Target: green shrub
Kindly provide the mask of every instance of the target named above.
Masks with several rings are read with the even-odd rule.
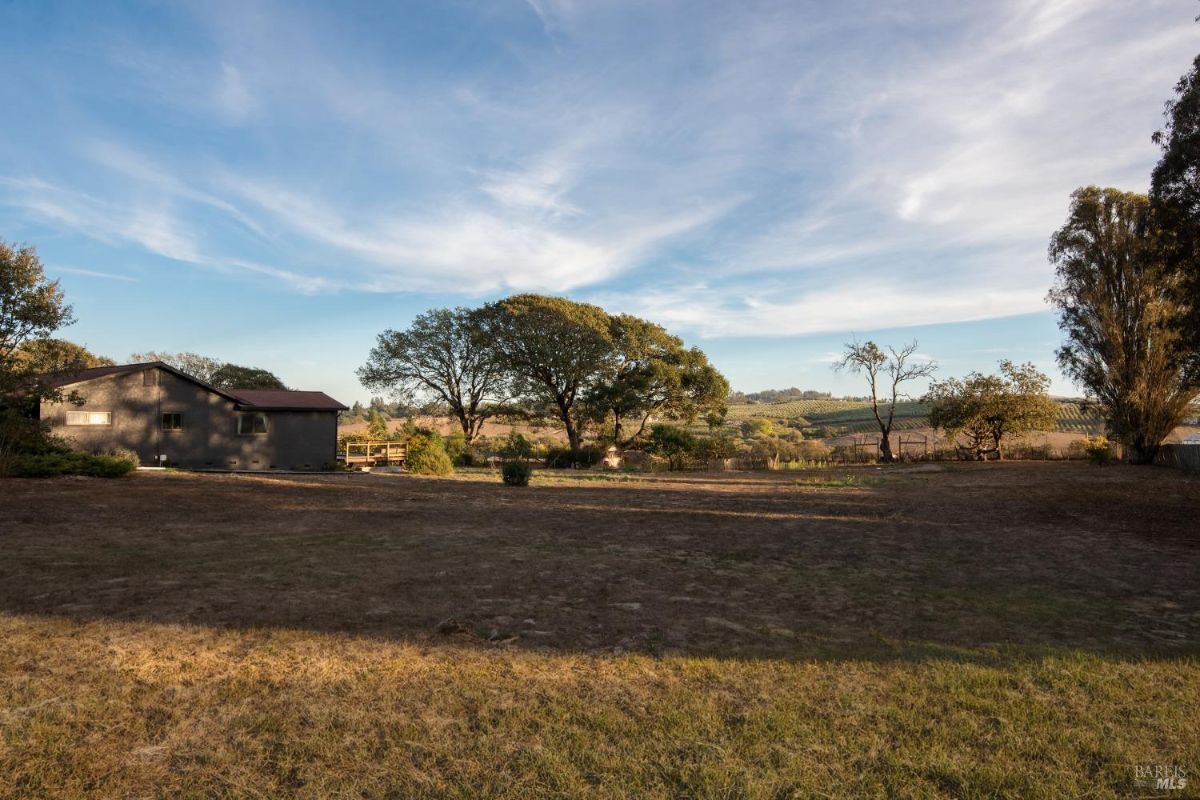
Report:
[[[682,470],[689,459],[696,451],[698,445],[696,437],[682,427],[664,424],[653,425],[648,441],[647,449],[652,453],[667,458],[669,470]]]
[[[140,466],[140,458],[136,451],[129,448],[119,447],[111,447],[100,451],[94,451],[92,455],[103,456],[109,456],[128,461],[132,463],[135,467]]]
[[[816,441],[802,441],[797,446],[797,453],[800,460],[808,462],[824,462],[830,460],[832,454],[832,450],[829,446],[822,442]]]
[[[427,475],[446,475],[453,472],[453,465],[445,449],[440,435],[433,431],[421,430],[408,437],[406,469],[409,473]]]
[[[1103,437],[1096,437],[1088,442],[1085,448],[1087,456],[1092,462],[1100,466],[1105,465],[1115,460],[1115,454],[1111,444]]]
[[[484,466],[488,462],[485,456],[473,447],[468,447],[451,460],[454,467],[467,467]]]
[[[758,418],[744,421],[740,427],[742,435],[747,438],[759,436],[772,436],[774,433],[774,425],[770,420],[762,418]]]
[[[548,448],[546,454],[546,466],[553,468],[570,468],[576,465],[589,467],[599,463],[603,460],[605,453],[604,449],[594,445],[586,445],[574,450],[569,448],[555,447]]]
[[[697,438],[693,453],[696,458],[708,464],[719,462],[735,457],[737,453],[737,447],[731,435],[716,434]]]
[[[460,463],[460,460],[467,451],[468,447],[466,441],[465,434],[460,430],[451,433],[445,437],[444,446],[447,456],[451,459],[452,463]]]
[[[532,475],[533,470],[530,464],[524,461],[510,461],[504,463],[502,467],[502,479],[505,484],[511,486],[527,486]]]
[[[84,453],[66,451],[38,454],[27,454],[16,457],[9,469],[10,474],[17,477],[37,478],[64,475],[81,475],[105,478],[113,478],[122,477],[137,468],[137,462],[124,457],[108,455],[92,455]]]
[[[113,478],[121,477],[135,470],[139,462],[121,456],[109,455],[98,455],[96,456],[87,456],[80,473],[96,477]]]
[[[533,444],[523,435],[514,430],[509,432],[500,449],[500,454],[506,458],[513,459],[528,459],[532,457],[534,450]]]

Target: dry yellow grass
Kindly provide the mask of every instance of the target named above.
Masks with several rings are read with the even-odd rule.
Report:
[[[0,798],[183,797],[1121,797],[1135,794],[1134,764],[1176,765],[1200,777],[1200,585],[1200,545],[1194,520],[1198,481],[1171,471],[1065,464],[964,465],[775,475],[540,476],[526,489],[503,488],[496,477],[141,475],[119,482],[70,479],[0,483]],[[449,635],[437,631],[447,616],[459,620]]]
[[[698,797],[925,796],[1046,798],[1126,796],[1133,791],[1132,763],[1199,764],[1200,728],[1194,724],[1200,665],[1193,659],[1127,660],[1075,653],[1037,657],[991,652],[884,660],[788,661],[547,654],[454,647],[425,648],[340,635],[281,630],[239,631],[139,623],[84,622],[7,615],[0,622],[0,797]]]

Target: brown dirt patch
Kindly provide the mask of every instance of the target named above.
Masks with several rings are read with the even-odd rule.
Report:
[[[766,474],[692,474],[639,477],[541,473],[527,490],[504,487],[493,475],[430,480],[405,476],[237,476],[140,473],[127,480],[10,480],[0,483],[0,609],[11,613],[249,628],[278,627],[352,633],[412,642],[561,651],[632,651],[652,654],[805,657],[889,649],[896,643],[944,648],[1008,645],[1111,651],[1193,651],[1200,639],[1200,527],[1195,523],[1200,482],[1169,470],[1062,463],[1016,463],[832,470]]]

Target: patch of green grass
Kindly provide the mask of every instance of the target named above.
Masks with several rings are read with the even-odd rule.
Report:
[[[897,480],[895,476],[873,475],[865,475],[861,473],[847,472],[843,474],[832,472],[801,477],[794,479],[794,485],[809,488],[845,488],[876,487],[893,483]]]

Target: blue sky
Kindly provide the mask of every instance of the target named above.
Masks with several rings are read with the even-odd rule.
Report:
[[[296,388],[322,388],[346,402],[368,396],[353,378],[378,333],[432,306],[479,303],[517,290],[556,293],[649,317],[704,348],[737,388],[748,391],[792,385],[861,394],[858,380],[831,372],[831,357],[850,335],[897,343],[915,337],[947,375],[994,368],[997,359],[1032,360],[1056,376],[1055,391],[1075,391],[1052,368],[1058,333],[1044,300],[1052,275],[1044,251],[1075,187],[1092,183],[1145,191],[1157,151],[1149,140],[1173,86],[1200,47],[1192,0],[1037,0],[730,3],[554,0],[414,3],[60,3],[0,2],[0,98],[9,122],[0,128],[0,238],[33,244],[76,308],[79,321],[64,335],[120,360],[137,350],[190,350],[271,369]]]

